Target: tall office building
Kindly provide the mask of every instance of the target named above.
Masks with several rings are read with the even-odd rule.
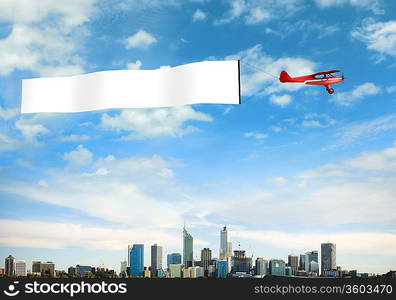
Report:
[[[128,264],[127,266],[127,261],[121,261],[120,264],[120,276],[123,277],[127,276],[127,270]]]
[[[193,238],[191,234],[189,234],[185,228],[184,226],[183,228],[183,262],[184,268],[192,267],[193,265]]]
[[[297,273],[299,265],[299,256],[295,254],[291,254],[289,255],[288,256],[288,266],[290,266],[292,271],[292,273],[293,275]]]
[[[27,274],[26,261],[22,260],[15,260],[15,276],[27,276]]]
[[[225,260],[220,260],[216,262],[218,263],[217,264],[216,269],[217,270],[216,275],[217,278],[226,278],[228,273],[228,262]]]
[[[326,270],[335,270],[336,268],[336,245],[332,243],[322,243],[321,246],[321,274],[324,275]]]
[[[167,255],[167,266],[169,269],[169,265],[172,264],[181,264],[182,262],[182,257],[180,253],[172,253]]]
[[[228,253],[227,254],[228,258],[231,258],[232,256],[232,243],[230,240],[228,243],[228,249],[227,247]]]
[[[318,251],[312,251],[305,253],[308,254],[309,258],[309,262],[312,262],[313,261],[317,263],[319,262],[318,257]]]
[[[157,271],[158,269],[162,269],[162,250],[163,250],[162,246],[157,246],[159,245],[155,244],[151,246],[151,273],[152,277],[155,277],[157,275]]]
[[[40,262],[40,270],[41,276],[46,277],[55,277],[55,265],[53,262],[49,262],[49,261],[47,262]]]
[[[234,251],[234,255],[232,258],[232,273],[241,272],[250,273],[252,265],[252,258],[250,257],[246,257],[245,252],[244,250],[236,250]]]
[[[87,275],[92,273],[92,266],[88,265],[76,265],[75,271],[76,269],[76,274],[80,275],[81,276],[87,276]]]
[[[201,250],[201,265],[203,268],[206,276],[208,269],[208,268],[211,263],[212,257],[212,252],[209,248],[205,248]]]
[[[269,263],[270,274],[272,275],[279,276],[284,276],[286,275],[285,270],[285,263],[283,260],[277,259],[271,259]]]
[[[222,230],[220,232],[220,245],[219,256],[220,260],[226,260],[229,255],[228,246],[229,246],[228,237],[227,227],[225,225]]]
[[[170,264],[169,267],[169,277],[172,278],[180,278],[181,276],[181,271],[182,269],[181,264]]]
[[[15,258],[11,255],[9,255],[5,260],[5,274],[8,276],[13,276],[15,273]]]
[[[41,273],[40,269],[41,267],[41,261],[32,261],[32,273]]]
[[[300,267],[299,269],[303,271],[307,271],[308,273],[309,269],[309,255],[306,253],[302,254],[300,254]]]
[[[262,258],[258,258],[256,259],[255,268],[255,275],[263,276],[268,275],[268,262],[266,259]]]
[[[132,247],[130,254],[130,275],[133,276],[143,276],[144,266],[144,245],[142,244],[134,244]]]

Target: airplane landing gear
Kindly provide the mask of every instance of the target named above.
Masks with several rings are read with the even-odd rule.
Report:
[[[327,90],[329,94],[333,94],[334,93],[334,89],[330,87],[326,88],[326,90]]]

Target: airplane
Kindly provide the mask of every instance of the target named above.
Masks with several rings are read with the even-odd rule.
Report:
[[[311,85],[323,85],[326,89],[329,94],[334,94],[334,89],[329,85],[341,82],[344,80],[344,76],[334,76],[333,73],[341,72],[338,70],[333,70],[322,72],[320,72],[309,75],[297,77],[291,77],[287,72],[283,70],[280,74],[279,80],[283,83],[299,83]]]

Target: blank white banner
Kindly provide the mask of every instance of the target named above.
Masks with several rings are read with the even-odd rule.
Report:
[[[144,108],[163,107],[203,103],[226,104],[240,104],[240,96],[239,61],[207,61],[188,64],[175,67],[152,70],[128,70],[106,71],[66,77],[57,77],[26,79],[22,81],[22,98],[21,113],[58,112],[79,112],[104,109],[121,108]]]

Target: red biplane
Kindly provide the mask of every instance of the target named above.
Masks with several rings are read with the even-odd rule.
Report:
[[[344,76],[334,76],[333,73],[341,72],[338,70],[329,70],[331,71],[320,72],[309,75],[297,77],[291,77],[286,71],[282,71],[279,78],[280,82],[285,83],[299,83],[311,85],[324,85],[329,94],[333,94],[335,90],[329,86],[333,84],[341,82],[344,80]]]

